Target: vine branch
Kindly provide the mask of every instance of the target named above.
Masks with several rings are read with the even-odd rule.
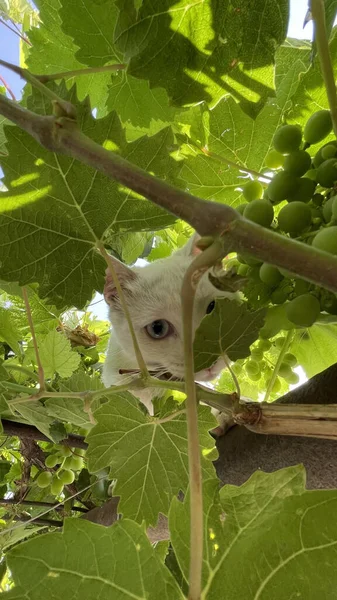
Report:
[[[36,337],[34,325],[30,306],[28,296],[27,289],[23,286],[22,290],[27,316],[28,323],[30,328],[35,354],[38,367],[39,387],[42,392],[45,390],[45,383],[44,370],[41,362],[38,345]]]

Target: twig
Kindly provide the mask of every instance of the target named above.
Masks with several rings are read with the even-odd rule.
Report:
[[[289,330],[283,344],[279,355],[274,369],[266,390],[264,398],[264,402],[267,403],[268,401],[278,374],[280,366],[286,353],[288,349],[294,334],[293,330]]]
[[[3,84],[9,94],[13,100],[14,101],[16,101],[15,95],[14,94],[10,87],[4,78],[0,75],[0,80]]]
[[[22,289],[23,297],[27,314],[27,318],[31,333],[38,368],[39,386],[42,393],[45,389],[45,383],[44,372],[39,353],[39,350],[34,327],[31,310],[28,297],[27,290],[24,286]]]
[[[73,77],[96,73],[114,72],[120,70],[125,69],[127,65],[120,63],[122,64],[107,65],[99,67],[94,67],[88,68],[78,69],[51,74],[42,75],[38,75],[34,74],[34,76],[39,82],[44,84],[55,80],[63,79],[67,79]]]
[[[194,380],[193,326],[193,310],[195,293],[198,282],[207,269],[215,263],[217,259],[221,258],[223,253],[223,244],[216,241],[195,259],[188,269],[184,277],[181,294],[182,302],[182,316],[184,340],[185,384],[187,398],[186,403],[187,411],[188,448],[189,470],[190,509],[190,557],[189,580],[189,600],[200,600],[201,594],[201,582],[203,551],[203,513],[202,480],[198,427],[198,416],[196,390]]]
[[[123,291],[117,276],[114,266],[113,261],[106,251],[102,243],[98,243],[97,246],[102,256],[106,262],[111,276],[114,283],[116,287],[120,302],[128,324],[129,329],[133,344],[135,354],[142,378],[146,381],[149,376],[148,370],[139,346],[130,315]]]
[[[324,81],[329,104],[335,137],[337,137],[337,97],[335,81],[331,58],[330,56],[328,38],[326,30],[325,13],[324,0],[311,0],[311,11],[315,29],[315,39],[321,68]]]
[[[31,46],[32,46],[32,44],[28,38],[27,38],[23,35],[16,29],[14,29],[9,25],[2,19],[0,17],[0,24],[2,24],[6,27],[16,35],[20,37],[24,42]]]
[[[44,519],[37,517],[34,519],[34,523],[38,525],[49,527],[62,527],[63,525],[63,520],[54,520]],[[31,520],[29,516],[25,516],[23,515],[19,516],[15,516],[10,518],[16,522],[27,523],[27,524],[31,522]]]
[[[241,396],[241,392],[239,382],[237,377],[230,364],[230,362],[226,354],[222,354],[222,358],[231,376],[235,386],[238,397],[239,399]]]
[[[0,505],[8,505],[21,506],[21,505],[33,507],[50,507],[50,510],[60,511],[64,510],[64,505],[55,504],[55,503],[37,501],[31,500],[33,501],[27,500],[22,500],[18,502],[14,499],[0,498]],[[72,506],[71,510],[76,512],[87,513],[88,509],[80,507],[76,507]]]

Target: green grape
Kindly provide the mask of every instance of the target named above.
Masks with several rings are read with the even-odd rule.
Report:
[[[72,458],[71,456],[70,469],[71,470],[77,471],[82,470],[82,469],[84,465],[83,458],[79,456],[73,456]]]
[[[248,204],[244,211],[244,217],[256,223],[265,227],[269,227],[273,220],[274,215],[274,211],[272,205],[268,201],[264,200],[254,200]]]
[[[310,169],[305,173],[305,177],[310,179],[316,182],[317,176],[317,170],[315,169]]]
[[[248,375],[248,376],[253,375],[260,373],[260,367],[258,362],[250,359],[250,360],[247,361],[245,365],[245,369]]]
[[[239,205],[240,206],[235,207],[235,210],[239,212],[242,216],[243,214],[245,209],[248,204],[247,203],[243,203]]]
[[[38,476],[36,480],[36,483],[39,488],[45,488],[49,486],[51,482],[52,478],[52,473],[48,471],[42,471]]]
[[[296,177],[285,171],[282,171],[275,174],[268,186],[268,194],[272,203],[276,204],[286,199],[290,196],[296,193],[299,183],[299,178]]]
[[[287,339],[283,336],[278,338],[274,341],[275,348],[276,347],[278,349],[282,349],[284,344],[286,340]]]
[[[317,182],[323,187],[327,188],[331,188],[337,180],[337,158],[333,158],[325,161],[318,167],[317,172]]]
[[[265,160],[265,164],[268,168],[272,169],[276,169],[282,167],[284,162],[284,157],[282,154],[275,150],[271,150],[267,155]]]
[[[251,381],[258,381],[261,377],[261,372],[257,372],[259,373],[250,373],[248,376]]]
[[[240,264],[237,270],[238,275],[245,276],[246,276],[249,269],[249,266],[246,264]]]
[[[290,202],[294,201],[309,202],[313,196],[316,186],[316,182],[311,179],[306,177],[303,177],[298,180],[298,186],[296,190],[293,194],[289,195],[287,199]]]
[[[251,359],[255,361],[260,362],[263,358],[263,352],[258,348],[253,348],[251,351]]]
[[[237,375],[240,375],[242,373],[243,369],[242,365],[237,363],[234,363],[231,367],[232,371]]]
[[[333,196],[332,199],[333,199],[332,206],[332,218],[335,220],[337,220],[337,197],[335,196]]]
[[[309,206],[301,202],[295,201],[283,207],[280,212],[278,216],[278,222],[280,229],[284,231],[293,235],[298,235],[303,231],[308,228],[311,223],[311,212]]]
[[[243,187],[243,188],[242,192],[245,199],[249,202],[260,199],[262,197],[263,191],[263,187],[259,181],[255,180],[249,180]]]
[[[267,263],[263,263],[259,270],[259,274],[261,281],[267,285],[272,286],[276,286],[283,278],[279,270],[274,266]]]
[[[279,368],[278,373],[279,376],[285,379],[289,376],[292,372],[291,366],[286,362],[282,362]]]
[[[292,175],[300,177],[306,173],[310,169],[311,163],[311,158],[309,154],[304,150],[298,150],[293,152],[287,156],[284,161],[284,170]]]
[[[60,445],[58,451],[61,456],[65,458],[68,457],[72,456],[72,451],[69,446]]]
[[[317,298],[309,293],[297,297],[288,303],[285,308],[287,317],[291,322],[298,326],[309,327],[313,325],[317,319],[320,313],[320,304]]]
[[[328,142],[328,144],[324,146],[321,150],[321,155],[324,161],[325,160],[335,157],[337,152],[336,148],[333,144],[329,144]]]
[[[47,456],[45,460],[45,463],[46,467],[50,468],[54,468],[56,465],[61,463],[62,461],[62,460],[59,455],[54,454],[50,454],[52,455]]]
[[[322,206],[324,200],[324,196],[323,195],[319,193],[315,193],[312,198],[312,202],[313,202],[315,206],[319,207]]]
[[[297,384],[299,381],[299,376],[298,374],[291,371],[291,372],[285,379],[287,382],[288,383],[292,385]]]
[[[51,483],[51,487],[50,490],[52,495],[57,496],[62,492],[64,485],[60,479],[56,476],[54,476]]]
[[[258,283],[262,282],[261,281],[259,273],[260,269],[258,265],[255,266],[251,267],[250,266],[246,276],[249,278],[249,279]]]
[[[68,457],[67,457],[63,463],[62,468],[63,466],[63,469],[67,470],[71,469],[72,456]]]
[[[274,149],[283,154],[289,153],[299,149],[301,143],[302,137],[301,130],[297,126],[293,125],[284,125],[277,130],[274,136],[273,141]]]
[[[277,393],[280,391],[281,387],[281,382],[279,378],[277,376],[271,390],[273,393]],[[270,380],[266,380],[265,384],[267,389],[269,385],[271,380],[269,379]]]
[[[331,141],[321,147],[318,151],[313,159],[313,164],[316,169],[327,159],[324,159],[322,155],[323,151],[327,146],[332,145],[336,147],[336,155],[337,153],[337,141]]]
[[[74,482],[75,476],[74,472],[71,470],[62,470],[58,476],[59,480],[64,484],[62,485],[68,485]]]
[[[248,254],[239,254],[241,255],[237,255],[237,260],[241,263],[251,266],[254,266],[261,265],[262,260],[256,259]]]
[[[316,229],[317,227],[317,226],[322,224],[323,220],[323,215],[321,209],[317,207],[312,206],[308,205],[310,206],[312,221],[312,225],[314,225]],[[309,242],[307,243],[310,243],[310,239]]]
[[[320,230],[313,239],[312,246],[319,249],[329,253],[335,255],[337,254],[337,226],[332,226],[327,228]]]
[[[291,367],[294,367],[298,365],[298,362],[296,358],[293,354],[288,352],[287,354],[286,352],[283,358],[284,362],[288,363]]]
[[[295,282],[294,288],[294,292],[295,296],[299,296],[309,292],[310,286],[310,285],[307,281],[300,279],[296,279]]]
[[[335,295],[331,294],[325,298],[324,301],[321,301],[321,309],[330,314],[335,315],[337,314],[337,299]]]
[[[326,223],[329,223],[331,220],[333,215],[332,212],[333,204],[336,197],[337,199],[337,196],[332,196],[324,203],[323,210],[323,216]]]
[[[262,352],[266,352],[266,351],[270,350],[270,349],[272,345],[270,341],[269,340],[265,340],[261,339],[258,343],[258,347]]]
[[[315,144],[323,140],[331,131],[333,126],[330,111],[326,110],[320,110],[311,115],[304,128],[303,136],[305,141],[309,144]]]
[[[281,305],[285,303],[288,298],[288,294],[284,288],[278,288],[274,290],[273,290],[270,297],[271,302],[276,305]]]
[[[294,274],[287,270],[282,268],[279,268],[280,273],[282,274],[284,278],[288,279],[292,279],[294,278]]]
[[[273,337],[282,330],[286,329],[291,327],[291,324],[286,316],[285,309],[285,305],[278,306],[274,306],[268,308],[265,320],[265,324],[261,329],[259,333],[259,337],[263,339],[268,339]]]

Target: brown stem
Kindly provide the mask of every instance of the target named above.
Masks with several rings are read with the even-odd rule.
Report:
[[[20,37],[24,42],[31,46],[32,46],[32,44],[29,40],[29,39],[22,35],[18,30],[14,29],[9,25],[2,19],[0,17],[0,23],[4,25],[6,27],[16,35]]]
[[[51,510],[61,511],[64,510],[64,505],[55,504],[55,503],[37,501],[23,500],[19,502],[12,498],[13,499],[0,498],[0,505],[10,505],[19,506],[23,505],[29,507],[50,507]],[[76,512],[80,512],[85,514],[89,511],[85,508],[79,507],[72,507],[71,510]]]
[[[30,328],[37,363],[38,367],[38,371],[40,391],[44,392],[45,388],[45,383],[44,372],[39,353],[38,343],[37,342],[33,320],[30,306],[28,296],[27,289],[23,286],[22,290],[27,316],[28,323]]]
[[[0,80],[3,84],[9,94],[13,100],[14,101],[16,101],[15,95],[14,94],[10,87],[4,78],[0,75]]]
[[[24,438],[33,440],[50,442],[50,439],[38,430],[36,427],[17,422],[15,422],[4,419],[2,422],[4,435],[5,434],[12,436],[16,436],[20,438]],[[88,445],[84,440],[85,437],[74,434],[68,436],[58,443],[66,446],[78,448],[87,449]]]

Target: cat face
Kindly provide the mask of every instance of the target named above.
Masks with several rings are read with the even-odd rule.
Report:
[[[178,378],[184,378],[183,330],[182,326],[180,294],[184,275],[198,250],[195,246],[196,235],[183,248],[167,258],[155,261],[144,267],[127,267],[114,258],[114,265],[122,287],[141,351],[149,370],[159,374],[168,373]],[[108,274],[103,295],[110,307],[109,317],[113,327],[112,337],[117,341],[120,349],[120,369],[138,368],[131,337],[126,319],[122,310],[116,288]],[[207,273],[201,278],[197,289],[194,307],[193,328],[194,332],[207,312],[211,312],[215,297],[230,297],[234,295],[217,290],[210,282]],[[224,366],[223,361],[218,361],[213,367],[204,370],[196,375],[196,381],[206,381],[213,380]]]

